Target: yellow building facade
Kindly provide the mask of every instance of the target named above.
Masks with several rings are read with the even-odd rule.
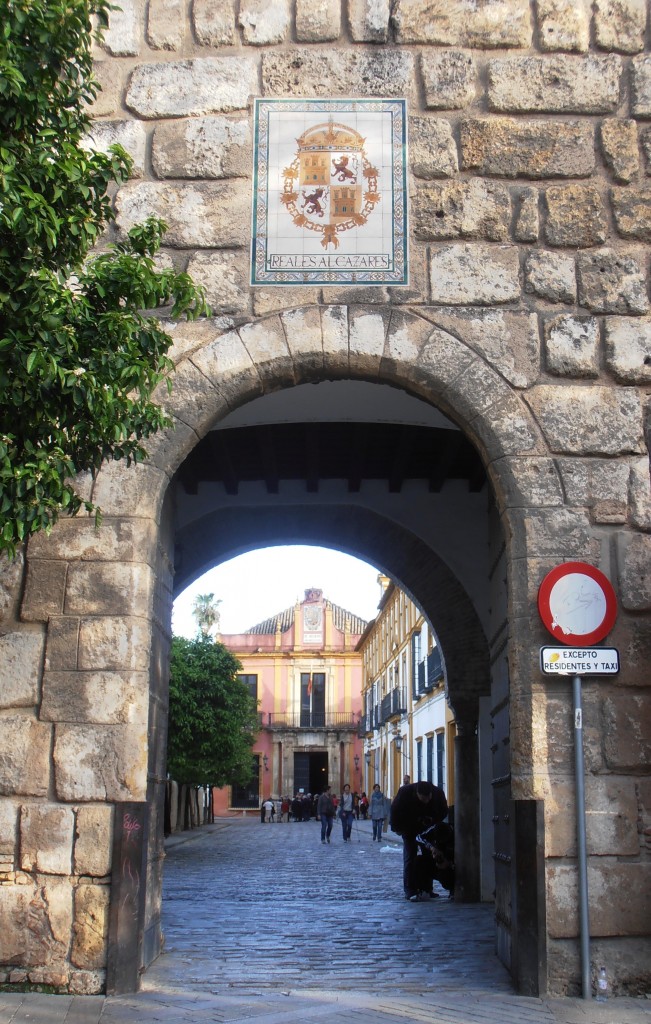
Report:
[[[377,617],[368,625],[357,646],[362,659],[362,688],[364,748],[364,789],[368,793],[377,782],[386,796],[393,798],[407,774],[412,782],[427,779],[444,789],[450,806],[454,805],[454,718],[446,699],[444,658],[433,631],[420,611],[404,592],[386,577],[380,577],[383,593]]]
[[[347,781],[353,790],[361,790],[363,765],[360,735],[362,672],[362,657],[356,648],[367,622],[326,599],[320,589],[308,589],[303,600],[241,634],[222,634],[218,638],[241,661],[241,677],[258,703],[260,727],[253,749],[254,762],[251,783],[244,787],[229,786],[215,792],[214,805],[216,814],[239,813],[255,808],[269,795],[276,800],[302,793],[319,794],[327,783],[339,794]]]

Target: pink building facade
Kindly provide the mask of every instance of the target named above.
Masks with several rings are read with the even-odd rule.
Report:
[[[306,590],[304,600],[241,634],[222,634],[219,638],[242,663],[241,677],[258,702],[260,728],[253,750],[254,764],[251,784],[246,787],[229,786],[215,791],[214,804],[216,815],[237,814],[256,809],[268,795],[277,800],[300,792],[319,793],[327,783],[339,794],[347,781],[355,791],[362,788],[362,742],[359,737],[362,706],[362,658],[355,648],[368,623],[326,599],[320,589]]]

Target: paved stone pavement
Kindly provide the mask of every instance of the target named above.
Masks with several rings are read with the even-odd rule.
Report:
[[[651,1024],[651,1000],[611,999],[606,1005],[578,999],[534,999],[514,996],[508,975],[493,954],[492,907],[456,904],[443,897],[413,905],[404,900],[401,883],[401,847],[398,839],[389,833],[382,845],[371,842],[370,823],[359,822],[348,845],[336,826],[331,845],[321,846],[317,822],[263,825],[255,818],[222,820],[206,828],[171,838],[167,844],[163,912],[166,952],[146,971],[140,994],[124,997],[70,997],[0,992],[0,1024],[182,1024],[253,1021],[257,1024],[340,1024],[343,1015],[350,1024],[622,1024]]]

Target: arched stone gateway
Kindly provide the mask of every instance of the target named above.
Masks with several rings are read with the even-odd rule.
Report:
[[[538,648],[546,640],[534,608],[537,587],[546,570],[564,559],[582,558],[603,566],[617,584],[622,610],[611,640],[622,649],[621,677],[586,685],[588,804],[592,820],[590,858],[594,933],[612,963],[626,949],[620,978],[642,977],[646,942],[641,914],[649,871],[637,825],[647,806],[643,759],[649,725],[642,696],[646,680],[648,621],[643,615],[642,534],[618,516],[616,524],[594,521],[596,495],[588,477],[615,465],[632,484],[627,520],[643,512],[642,422],[639,396],[625,388],[620,407],[621,452],[610,460],[573,454],[577,447],[594,445],[596,419],[574,429],[571,454],[558,453],[551,419],[541,415],[540,395],[522,395],[491,367],[483,354],[436,324],[436,311],[381,313],[371,307],[309,307],[224,331],[213,321],[174,328],[177,371],[168,407],[176,427],[154,444],[148,464],[128,470],[116,464],[103,469],[91,491],[105,512],[100,530],[87,517],[61,522],[51,534],[30,541],[22,583],[15,567],[8,567],[3,638],[2,804],[5,868],[3,928],[10,941],[6,978],[43,981],[73,990],[101,990],[107,963],[106,924],[125,883],[112,858],[112,824],[118,837],[113,856],[128,855],[130,842],[142,860],[130,865],[128,879],[139,878],[131,922],[112,918],[111,937],[126,942],[144,925],[143,964],[159,949],[160,847],[160,793],[164,772],[165,690],[175,531],[170,482],[195,443],[225,414],[260,394],[301,382],[353,377],[401,387],[430,401],[455,418],[482,453],[501,519],[508,584],[508,679],[497,682],[493,727],[499,729],[500,700],[508,715],[499,740],[510,748],[508,807],[515,816],[509,938],[521,953],[510,964],[520,987],[561,989],[577,979],[576,872],[572,819],[571,740],[566,685],[544,683],[537,666]],[[401,528],[361,510],[294,510],[289,518],[281,502],[276,514],[218,515],[219,533],[206,526],[208,565],[246,546],[301,537],[340,545],[387,567],[421,603],[441,635],[460,732],[457,762],[475,780],[469,790],[476,803],[478,700],[491,691],[490,644],[471,602],[443,559]],[[583,464],[583,501],[567,495],[567,462]],[[517,913],[518,884],[525,887],[527,919]],[[518,839],[516,822],[533,814],[533,822]],[[641,899],[632,907],[626,896],[633,885]],[[468,872],[469,895],[477,883]]]
[[[496,947],[521,991],[577,992],[580,977],[571,710],[567,684],[541,676],[537,651],[548,640],[535,608],[539,583],[562,560],[585,560],[605,570],[616,590],[620,615],[607,643],[620,648],[621,674],[584,683],[591,943],[620,991],[643,992],[651,983],[651,717],[648,696],[651,643],[651,504],[647,444],[651,338],[648,273],[651,76],[646,5],[635,0],[606,4],[449,0],[433,15],[430,0],[384,2],[291,0],[193,0],[121,0],[96,63],[101,84],[92,145],[121,141],[134,157],[133,179],[116,192],[117,234],[152,212],[169,222],[164,256],[205,284],[216,318],[171,328],[176,369],[171,396],[160,390],[174,426],[152,441],[148,463],[128,470],[116,463],[78,484],[104,509],[102,528],[86,517],[60,522],[49,537],[38,536],[0,576],[0,983],[49,984],[62,991],[97,992],[123,982],[124,957],[130,962],[129,984],[160,949],[161,821],[171,600],[181,579],[240,548],[298,535],[350,548],[392,573],[422,607],[443,640],[451,698],[460,727],[456,754],[463,897],[487,896],[485,878],[495,878]],[[473,497],[443,486],[438,510],[448,526],[439,534],[395,504],[378,509],[353,499],[290,501],[286,489],[263,505],[221,502],[187,508],[182,468],[220,422],[276,392],[287,401],[302,386],[330,381],[392,387],[439,410],[478,451],[490,486]],[[363,201],[369,228],[391,201],[408,205],[408,286],[361,283],[250,286],[251,152],[258,146],[252,97],[405,98],[408,123],[404,194]]]

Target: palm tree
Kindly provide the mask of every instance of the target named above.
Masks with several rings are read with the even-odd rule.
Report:
[[[196,621],[199,629],[204,636],[208,636],[214,631],[219,633],[220,618],[219,605],[223,602],[214,599],[214,593],[196,595],[193,603],[192,614]]]

